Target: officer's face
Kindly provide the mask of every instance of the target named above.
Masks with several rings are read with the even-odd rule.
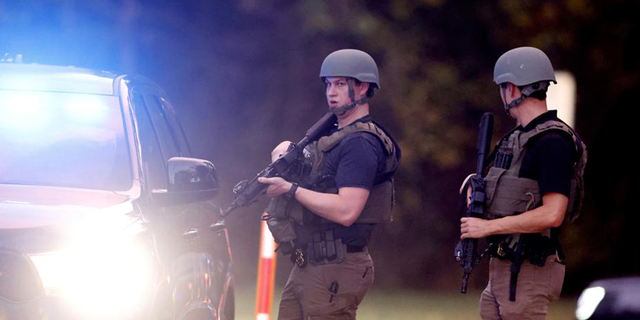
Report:
[[[349,94],[347,78],[343,77],[329,77],[325,78],[326,92],[327,101],[330,108],[336,108],[348,105],[352,102]],[[356,84],[354,80],[354,99],[357,100],[361,98],[366,92],[367,88],[365,83]]]

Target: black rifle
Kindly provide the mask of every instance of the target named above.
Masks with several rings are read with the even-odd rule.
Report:
[[[257,174],[254,178],[249,181],[243,180],[236,185],[233,190],[235,197],[234,201],[223,211],[222,216],[225,217],[238,207],[246,207],[255,202],[260,195],[264,193],[268,185],[258,182],[259,177],[271,178],[281,176],[286,173],[289,168],[293,166],[301,155],[304,148],[310,143],[318,139],[334,126],[337,120],[336,116],[332,113],[327,113],[307,131],[303,139],[296,144],[292,144],[284,155],[283,155]]]
[[[487,162],[487,155],[489,151],[493,129],[493,115],[490,113],[485,113],[481,119],[477,146],[478,156],[476,172],[469,180],[468,184],[471,186],[471,192],[470,201],[465,212],[465,217],[472,217],[481,218],[483,214],[484,206],[486,198],[485,195],[485,182],[482,176],[484,170]],[[456,260],[459,261],[463,271],[461,293],[466,293],[467,289],[467,284],[469,277],[477,263],[477,245],[478,239],[466,238],[456,247],[455,254]],[[463,188],[463,197],[466,197],[466,192],[467,188]]]

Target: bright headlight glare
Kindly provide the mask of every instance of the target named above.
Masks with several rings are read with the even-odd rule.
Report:
[[[580,296],[578,300],[576,312],[576,318],[579,320],[585,320],[590,318],[593,314],[600,303],[603,299],[605,295],[605,289],[602,287],[592,287],[584,290]]]
[[[150,290],[157,271],[154,266],[147,244],[137,239],[135,233],[118,223],[108,223],[102,218],[84,224],[74,232],[74,240],[65,251],[44,254],[32,255],[31,258],[39,273],[47,294],[59,296],[67,302],[73,310],[92,318],[113,318],[120,319],[127,315],[138,313],[153,294]]]
[[[58,252],[41,254],[29,256],[37,269],[43,285],[47,294],[52,295],[60,295],[64,282],[64,280],[70,277],[68,273],[71,271],[66,267],[70,264],[68,262],[70,259],[66,253]]]
[[[144,302],[152,293],[148,292],[154,272],[147,253],[139,244],[121,239],[113,239],[98,241],[93,240],[76,245],[68,251],[30,256],[38,270],[47,294],[63,297],[73,309],[83,314],[91,314],[96,313],[105,317],[112,317],[120,315],[135,313],[137,308],[144,307]]]

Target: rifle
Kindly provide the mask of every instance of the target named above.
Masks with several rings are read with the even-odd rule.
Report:
[[[268,185],[258,182],[259,177],[271,178],[281,176],[286,173],[289,168],[293,166],[301,155],[304,148],[310,143],[318,139],[329,129],[336,123],[337,119],[334,114],[329,112],[325,115],[308,130],[303,139],[296,144],[292,144],[284,155],[279,158],[257,174],[254,178],[247,182],[247,180],[240,181],[234,188],[235,200],[222,212],[222,217],[225,217],[238,207],[247,207],[257,200],[258,197],[264,193]]]
[[[493,129],[493,115],[490,113],[485,113],[482,117],[480,122],[477,146],[478,155],[476,172],[469,180],[469,184],[471,188],[471,195],[469,204],[465,212],[465,217],[471,217],[482,218],[486,198],[485,195],[485,182],[482,175],[486,165]],[[461,293],[466,293],[468,279],[478,261],[477,256],[477,245],[478,239],[466,238],[456,247],[455,254],[456,259],[460,264],[463,269],[463,276],[462,280]],[[463,196],[466,197],[466,187],[463,191]]]

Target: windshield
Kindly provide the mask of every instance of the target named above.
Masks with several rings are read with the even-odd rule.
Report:
[[[132,184],[131,166],[118,97],[72,93],[16,91],[0,90],[0,184],[13,184],[36,185],[111,190],[128,190]]]

